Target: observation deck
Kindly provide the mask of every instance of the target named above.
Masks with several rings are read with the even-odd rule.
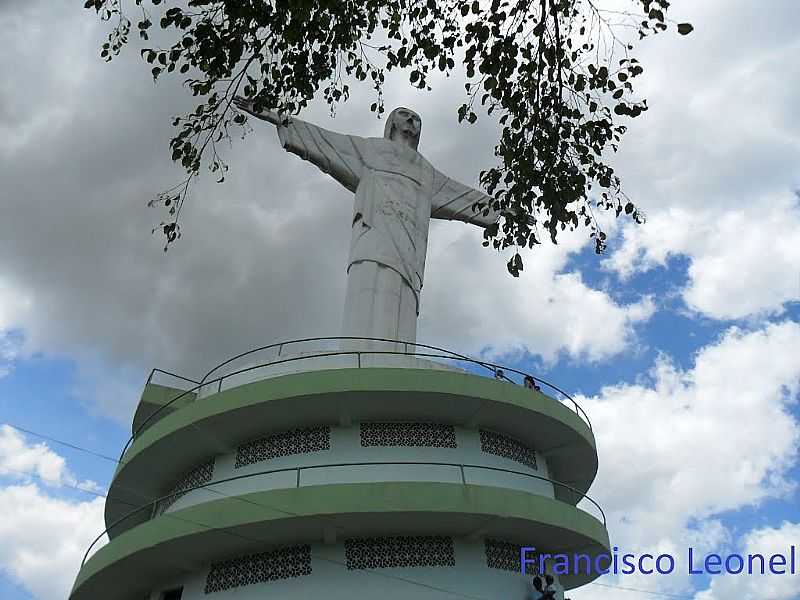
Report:
[[[567,394],[550,383],[520,371],[426,345],[360,338],[318,338],[275,344],[244,353],[212,369],[200,382],[153,369],[133,421],[134,432],[124,450],[110,488],[105,513],[109,544],[89,549],[70,597],[75,600],[154,598],[179,589],[182,599],[244,597],[306,598],[322,593],[327,598],[440,598],[445,591],[480,598],[524,598],[525,579],[520,575],[519,547],[532,546],[543,552],[581,552],[593,557],[609,551],[604,512],[586,494],[597,472],[597,452],[589,418]],[[595,578],[587,573],[560,577],[564,590]],[[522,385],[526,376],[538,389]]]

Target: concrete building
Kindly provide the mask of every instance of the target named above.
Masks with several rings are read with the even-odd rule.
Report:
[[[166,375],[156,373],[146,385],[133,424],[134,434],[121,459],[109,491],[105,513],[109,542],[88,552],[72,591],[70,600],[154,600],[346,599],[393,600],[463,598],[508,600],[529,598],[530,578],[520,573],[520,547],[530,546],[544,553],[584,553],[593,558],[610,550],[603,512],[584,497],[596,474],[598,461],[591,425],[580,409],[556,391],[523,387],[522,374],[504,368],[505,379],[495,377],[496,368],[430,347],[410,343],[406,354],[383,354],[378,343],[357,351],[329,340],[275,345],[242,356],[212,371],[203,382],[164,383]],[[595,578],[597,574],[580,573],[555,577],[556,597]]]

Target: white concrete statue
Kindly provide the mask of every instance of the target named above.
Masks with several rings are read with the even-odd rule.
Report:
[[[355,194],[350,253],[347,269],[347,286],[342,335],[381,338],[415,342],[430,219],[436,218],[462,221],[485,227],[497,221],[498,213],[490,212],[487,217],[471,208],[477,202],[490,203],[488,195],[452,180],[433,167],[417,150],[421,129],[421,118],[413,111],[403,107],[393,110],[387,119],[383,138],[367,138],[336,133],[295,118],[283,119],[271,111],[256,112],[251,102],[236,97],[236,106],[256,117],[277,125],[280,141],[285,149],[314,164]]]

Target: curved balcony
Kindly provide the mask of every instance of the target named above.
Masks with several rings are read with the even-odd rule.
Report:
[[[99,597],[124,600],[147,592],[148,586],[213,561],[280,545],[319,542],[332,530],[337,539],[409,532],[416,535],[444,535],[467,539],[499,538],[553,553],[579,551],[593,557],[608,552],[609,542],[602,508],[584,494],[555,480],[505,469],[489,469],[545,482],[583,499],[593,514],[566,502],[518,490],[473,484],[474,473],[487,468],[474,465],[435,463],[424,466],[451,469],[460,481],[452,483],[401,482],[306,485],[314,470],[355,466],[335,464],[269,471],[286,473],[296,484],[291,487],[232,496],[214,488],[231,482],[221,481],[194,489],[212,493],[215,499],[156,516],[122,534],[90,556],[103,532],[87,552],[71,595],[72,600],[91,600]],[[566,589],[575,588],[596,577],[587,573],[561,578]],[[124,519],[131,518],[140,511],[152,516],[163,497],[130,512]],[[265,473],[243,475],[254,478]]]
[[[487,429],[512,437],[545,456],[549,476],[582,492],[587,491],[598,469],[594,438],[588,426],[575,411],[534,389],[454,370],[363,367],[362,368],[319,370],[269,378],[224,390],[210,397],[190,403],[143,430],[126,452],[111,484],[106,509],[106,524],[114,523],[133,507],[164,495],[189,470],[211,457],[231,453],[240,445],[272,432],[324,425],[348,427],[350,423],[412,421],[450,424],[467,429]],[[558,499],[570,498],[563,492],[557,488],[555,494]],[[125,529],[124,525],[112,531],[112,537]],[[462,462],[472,460],[462,456],[457,458]]]
[[[252,349],[225,360],[211,369],[198,381],[156,368],[152,369],[147,380],[144,393],[133,420],[132,434],[122,451],[122,456],[138,435],[161,418],[196,401],[248,383],[288,374],[330,369],[355,368],[420,368],[452,370],[486,376],[525,387],[527,379],[533,389],[540,391],[543,385],[550,398],[569,405],[591,430],[592,426],[587,414],[571,396],[554,384],[530,373],[502,365],[474,358],[446,349],[425,344],[380,338],[354,337],[316,337],[279,342]],[[170,386],[156,382],[155,378],[174,381]],[[321,345],[335,345],[340,347],[320,348]],[[175,381],[180,382],[181,387],[175,387]]]
[[[463,550],[459,570],[468,569],[480,540],[500,540],[553,553],[578,551],[594,556],[609,552],[604,512],[586,493],[597,471],[597,454],[589,417],[564,390],[532,374],[432,346],[385,339],[336,337],[295,340],[258,348],[224,361],[196,382],[155,368],[149,377],[106,501],[106,529],[88,549],[71,595],[72,600],[126,600],[150,593],[154,585],[192,573],[199,578],[211,562],[308,543],[317,557],[340,549],[342,540],[405,536],[451,536]],[[364,431],[398,430],[398,424],[439,431],[445,427],[447,444],[437,437],[436,443],[364,443]],[[312,444],[285,454],[263,451],[265,442],[327,430],[323,451]],[[561,579],[567,590],[582,585],[595,576],[578,574]],[[99,550],[97,545],[106,535],[112,540]],[[202,471],[201,484],[188,475]],[[508,438],[519,444],[508,451]],[[445,577],[464,579],[453,571]]]
[[[99,542],[113,530],[130,520],[140,524],[142,515],[147,521],[176,511],[172,508],[162,511],[164,505],[172,506],[177,498],[183,498],[194,492],[204,492],[192,501],[176,508],[180,510],[226,497],[231,498],[268,490],[359,483],[375,483],[374,478],[367,481],[338,481],[334,484],[325,481],[325,470],[347,469],[353,467],[442,467],[449,471],[451,481],[432,480],[433,483],[459,483],[464,486],[498,487],[502,489],[514,489],[508,485],[486,484],[487,474],[497,474],[510,475],[527,481],[533,488],[517,490],[542,496],[542,483],[548,484],[553,498],[555,490],[560,490],[560,496],[570,500],[558,500],[574,507],[585,501],[580,509],[599,521],[606,527],[607,523],[605,513],[598,503],[589,496],[568,485],[550,478],[523,471],[483,465],[442,462],[404,461],[372,461],[352,463],[336,463],[271,469],[225,478],[209,483],[194,486],[162,496],[132,510],[107,527],[92,543],[87,550],[81,563],[82,567]],[[255,489],[235,485],[249,480],[256,482]],[[264,480],[269,476],[277,476],[274,481],[264,485]],[[411,481],[416,484],[422,484],[417,473]],[[382,479],[378,483],[388,483],[390,479]],[[397,480],[407,482],[406,476]],[[440,477],[441,469],[435,476]]]

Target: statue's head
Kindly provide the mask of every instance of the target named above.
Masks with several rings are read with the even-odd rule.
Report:
[[[391,112],[388,117],[385,125],[384,138],[400,142],[406,144],[415,150],[418,148],[421,131],[421,118],[417,113],[410,109],[403,107],[398,107]]]

